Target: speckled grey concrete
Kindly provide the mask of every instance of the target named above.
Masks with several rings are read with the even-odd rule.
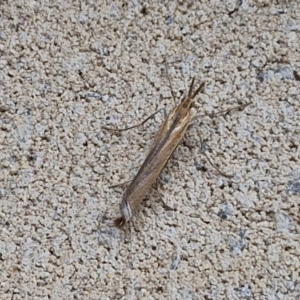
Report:
[[[68,1],[6,1],[0,3],[0,231],[0,299],[300,299],[300,245],[299,206],[300,184],[300,106],[299,1],[198,1],[167,2],[163,5],[157,1],[141,4],[137,2]],[[108,186],[129,180],[135,175],[149,148],[153,137],[164,116],[161,112],[141,127],[120,133],[105,131],[101,126],[121,127],[136,124],[158,109],[170,110],[174,105],[165,70],[166,59],[174,92],[178,103],[194,75],[197,83],[206,82],[205,92],[196,99],[192,114],[207,114],[249,102],[253,103],[244,110],[213,118],[202,117],[188,132],[161,175],[158,184],[159,193],[172,211],[165,208],[155,188],[149,192],[140,210],[123,231],[112,226],[114,218],[120,216],[119,205],[125,185],[113,189]],[[200,133],[203,139],[207,155],[223,172],[235,175],[232,179],[220,176],[200,150]]]

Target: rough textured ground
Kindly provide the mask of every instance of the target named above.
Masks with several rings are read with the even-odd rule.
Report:
[[[0,198],[0,300],[16,299],[300,299],[300,226],[299,221],[300,169],[300,52],[300,1],[202,1],[197,4],[192,1],[141,2],[109,1],[0,1]],[[201,118],[189,131],[160,176],[158,188],[163,200],[172,210],[164,208],[155,187],[149,192],[139,212],[123,231],[112,226],[113,220],[120,215],[119,204],[125,187],[109,188],[112,184],[128,181],[135,175],[149,148],[153,137],[164,116],[161,112],[141,127],[120,134],[103,130],[101,126],[121,127],[138,123],[160,108],[171,109],[174,105],[165,70],[166,60],[177,104],[195,75],[197,84],[206,81],[205,92],[195,100],[194,114],[211,113],[245,103],[252,102],[244,111],[235,111],[225,116]],[[219,175],[200,151],[200,132],[208,156],[222,171],[234,175],[233,180]]]

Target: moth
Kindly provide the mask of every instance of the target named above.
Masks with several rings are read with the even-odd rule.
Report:
[[[130,220],[134,213],[138,211],[140,205],[148,191],[154,183],[164,167],[182,139],[192,119],[191,109],[191,105],[195,97],[204,90],[205,83],[202,83],[193,93],[195,77],[194,77],[191,82],[187,96],[182,99],[181,103],[173,108],[169,113],[156,134],[147,156],[140,169],[124,192],[120,206],[122,216],[115,220],[115,226],[121,228]],[[105,127],[103,128],[110,129]]]

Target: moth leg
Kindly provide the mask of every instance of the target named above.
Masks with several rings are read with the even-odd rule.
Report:
[[[251,102],[249,103],[243,104],[229,109],[220,111],[215,113],[207,114],[197,115],[192,118],[191,122],[192,122],[197,119],[207,116],[209,116],[211,118],[218,116],[225,115],[234,110],[242,109],[242,110],[246,107],[251,104]]]
[[[199,137],[200,139],[201,147],[201,151],[205,156],[208,161],[213,168],[218,171],[219,174],[225,177],[229,178],[233,178],[234,176],[235,175],[230,175],[223,172],[218,169],[212,162],[208,156],[205,151],[204,144],[200,133],[199,128],[197,128]],[[195,124],[190,124],[190,126],[194,125]]]
[[[162,197],[159,191],[158,184],[158,179],[156,179],[156,189],[160,199],[163,204],[164,208],[169,211],[172,210],[174,210],[164,202]]]
[[[109,188],[113,188],[117,187],[122,186],[131,182],[131,180],[129,180],[118,184],[116,184],[109,186]]]
[[[142,125],[148,121],[148,120],[152,118],[159,112],[163,110],[165,111],[165,109],[163,108],[161,109],[160,109],[155,112],[148,117],[140,123],[139,124],[128,127],[123,128],[119,129],[109,128],[111,127],[102,126],[103,129],[111,131],[116,131],[121,132],[119,131],[124,131],[138,127]]]

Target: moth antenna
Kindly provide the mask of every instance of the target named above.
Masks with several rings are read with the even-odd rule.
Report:
[[[205,82],[203,82],[194,93],[192,97],[192,98],[196,98],[195,97],[198,93],[202,91],[205,85]]]
[[[193,77],[189,90],[188,95],[189,98],[193,98],[192,93],[193,88],[195,79],[195,77]]]
[[[168,81],[170,86],[171,92],[171,94],[173,98],[174,104],[176,104],[175,94],[174,94],[173,90],[172,85],[169,74],[168,69],[167,61],[165,59],[165,68]]]

